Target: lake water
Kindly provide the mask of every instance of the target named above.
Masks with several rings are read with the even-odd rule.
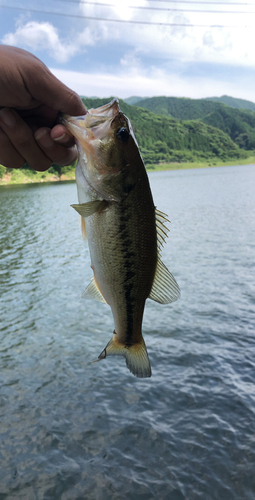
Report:
[[[182,295],[178,302],[164,306],[148,300],[144,316],[143,331],[152,367],[152,379],[137,379],[127,369],[123,358],[113,357],[92,365],[111,337],[114,328],[109,306],[80,297],[92,275],[88,251],[81,238],[77,215],[70,205],[77,202],[75,183],[0,187],[0,194],[0,285],[1,289],[0,308],[0,500],[152,500],[241,500],[255,498],[255,165],[151,173],[150,180],[156,206],[168,214],[171,221],[170,234],[163,251],[163,259],[180,284]]]

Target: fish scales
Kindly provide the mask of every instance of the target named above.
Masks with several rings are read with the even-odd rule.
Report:
[[[87,219],[87,226],[88,240],[93,268],[96,282],[105,299],[111,307],[115,322],[115,330],[118,334],[119,340],[125,345],[130,345],[139,341],[141,333],[141,326],[145,301],[150,292],[154,278],[157,258],[157,239],[155,225],[155,212],[152,199],[143,187],[143,183],[139,183],[126,199],[120,203],[111,203],[100,213],[96,213]]]
[[[112,338],[97,359],[101,360],[110,355],[120,355],[125,357],[127,366],[133,374],[139,377],[151,377],[151,367],[142,333],[142,324],[145,302],[148,297],[160,303],[168,303],[177,299],[181,293],[174,278],[161,261],[160,250],[165,240],[168,230],[165,224],[167,220],[164,214],[155,209],[148,178],[129,120],[119,109],[117,99],[99,108],[90,110],[85,117],[74,117],[64,116],[62,121],[76,138],[79,154],[79,158],[76,170],[76,176],[79,204],[72,205],[82,217],[82,230],[88,239],[93,277],[84,294],[85,298],[92,298],[109,304],[113,315],[115,327]]]

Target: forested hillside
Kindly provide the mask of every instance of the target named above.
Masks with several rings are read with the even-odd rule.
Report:
[[[133,96],[123,99],[126,103],[132,105],[137,103],[137,102],[142,100],[145,99],[145,98],[137,96]]]
[[[161,114],[175,118],[179,120],[193,120],[200,119],[204,116],[213,111],[214,109],[222,106],[222,104],[209,101],[202,99],[178,98],[174,97],[158,96],[160,97],[155,97],[144,99],[140,101],[136,102],[136,106],[144,108],[149,110],[157,114]]]
[[[226,104],[234,108],[241,109],[246,109],[250,110],[255,111],[255,104],[254,102],[238,98],[234,98],[230,96],[224,95],[220,97],[209,97],[202,99],[205,100],[219,102]],[[138,104],[139,101],[143,100],[148,98],[136,96],[130,96],[132,97],[125,98],[124,101],[129,104]]]
[[[167,97],[162,96],[143,100],[135,105],[149,110],[155,113],[173,117],[179,120],[197,120],[217,128],[228,134],[231,139],[242,149],[251,150],[255,149],[255,112],[243,109],[236,109],[220,102],[215,102],[204,99],[194,99]]]
[[[156,98],[139,102],[140,107],[145,102],[156,110],[157,114],[147,109],[128,104],[120,99],[120,109],[130,118],[145,164],[151,166],[158,164],[193,162],[209,162],[243,159],[248,157],[248,152],[239,147],[247,149],[253,139],[255,149],[255,134],[251,134],[250,130],[255,124],[255,113],[248,111],[241,111],[239,117],[243,116],[243,121],[234,114],[235,110],[225,105],[202,100],[197,103],[189,99]],[[68,178],[74,175],[75,165],[62,167],[53,163],[47,174],[57,177]],[[94,98],[82,98],[88,109],[98,107],[108,102],[113,98],[109,97],[104,99]],[[35,180],[36,172],[26,165],[19,171],[24,173],[31,179]],[[173,114],[182,116],[181,121],[169,115],[169,105]],[[7,171],[5,167],[0,165],[0,180]],[[183,119],[193,116],[197,119]],[[40,181],[47,175],[42,174]],[[245,123],[247,128],[243,132]],[[12,176],[17,177],[18,173]],[[234,143],[231,137],[235,139]]]
[[[255,103],[253,102],[242,99],[236,98],[231,97],[231,96],[224,95],[220,97],[210,97],[205,99],[208,100],[216,102],[220,102],[228,105],[234,108],[241,109],[245,109],[255,111]]]
[[[186,120],[181,122],[168,116],[157,115],[148,110],[129,105],[120,99],[120,108],[130,119],[139,145],[144,159],[147,164],[163,162],[182,161],[194,161],[200,159],[204,159],[219,158],[223,160],[230,158],[238,158],[245,155],[227,134],[216,128],[194,120]],[[88,109],[95,108],[108,102],[111,98],[103,99],[84,99],[84,103]]]

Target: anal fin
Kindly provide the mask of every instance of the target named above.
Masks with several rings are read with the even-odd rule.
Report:
[[[83,298],[87,298],[97,300],[104,303],[107,303],[98,287],[94,277],[93,276],[89,284],[85,290],[82,295]]]

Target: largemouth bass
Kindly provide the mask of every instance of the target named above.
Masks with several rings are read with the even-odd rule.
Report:
[[[98,361],[112,355],[124,356],[129,370],[138,377],[151,377],[151,367],[142,333],[142,324],[145,302],[148,297],[160,303],[166,304],[175,301],[181,294],[177,283],[160,258],[160,249],[167,235],[166,216],[155,208],[145,167],[129,120],[119,109],[118,100],[114,98],[112,102],[96,109],[92,109],[83,117],[71,117],[66,115],[62,118],[62,122],[76,138],[79,154],[76,172],[76,178],[79,204],[72,205],[82,218],[82,235],[87,236],[93,273],[93,278],[84,293],[84,297],[97,299],[110,305],[114,319],[115,328],[112,338],[98,357]]]

